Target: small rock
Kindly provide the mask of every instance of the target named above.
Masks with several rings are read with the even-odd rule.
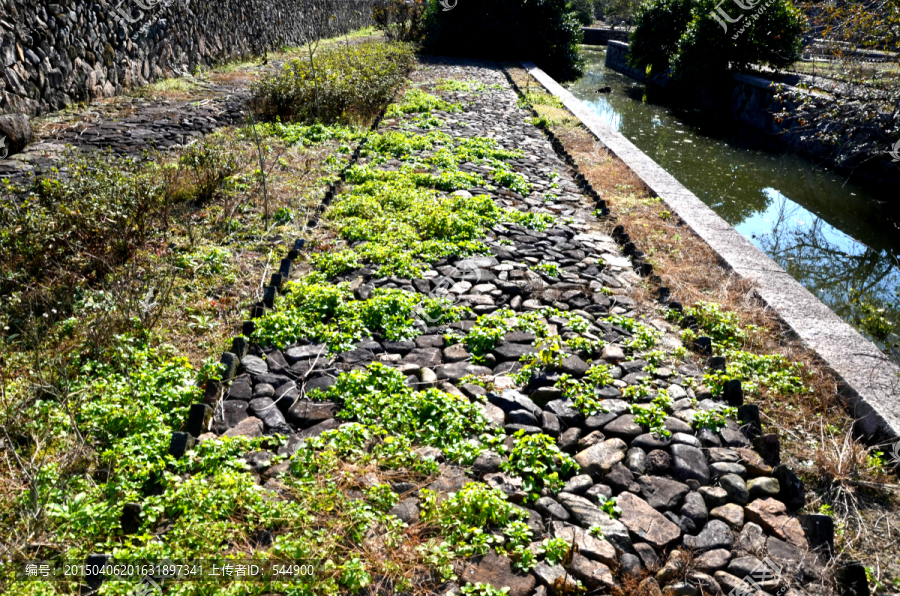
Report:
[[[729,503],[713,509],[709,512],[710,518],[718,519],[725,522],[734,530],[738,531],[743,527],[744,521],[744,510],[740,505]]]
[[[554,520],[567,521],[570,519],[570,514],[556,501],[549,497],[540,497],[534,504],[535,509],[549,518]]]
[[[577,589],[577,585],[575,577],[567,572],[561,565],[555,565],[551,566],[541,562],[534,568],[533,573],[539,583],[543,586],[550,588],[556,588],[556,593],[575,593]]]
[[[494,473],[498,472],[503,461],[502,457],[493,451],[488,450],[481,453],[472,464],[473,469],[473,473],[477,478],[481,478],[488,474]]]
[[[641,475],[645,473],[647,468],[647,456],[645,451],[641,448],[632,446],[627,452],[625,460],[625,465],[629,470],[635,474]]]
[[[695,523],[698,527],[705,525],[708,519],[708,510],[705,502],[702,496],[697,492],[691,492],[684,496],[684,503],[679,511],[680,515],[689,519]]]
[[[226,431],[223,436],[230,437],[237,437],[241,436],[251,438],[259,438],[263,436],[263,432],[264,426],[263,421],[255,417],[248,417],[240,422],[234,427]]]
[[[588,489],[592,487],[594,483],[590,476],[586,474],[579,474],[569,479],[560,492],[564,492],[579,495],[584,494]]]
[[[728,493],[728,497],[731,502],[741,505],[746,505],[749,500],[749,492],[745,483],[741,477],[734,474],[726,474],[718,479],[720,486]]]
[[[419,520],[420,513],[418,503],[419,503],[418,499],[410,497],[401,501],[387,512],[390,515],[392,515],[398,518],[406,524],[412,524]]]
[[[602,563],[592,561],[580,554],[576,553],[573,557],[569,570],[574,577],[590,590],[596,590],[606,588],[610,588],[616,585],[612,574],[608,566]]]
[[[697,492],[702,496],[708,508],[715,508],[728,502],[729,494],[723,487],[709,487],[706,486],[699,488]]]
[[[610,363],[616,364],[625,360],[626,357],[622,349],[618,345],[612,344],[607,344],[603,349],[601,353],[600,358]]]
[[[695,479],[703,485],[709,484],[710,474],[709,469],[704,454],[700,449],[686,445],[672,445],[670,449],[672,457],[672,467],[674,475],[678,480],[684,481],[688,479]]]
[[[487,584],[498,588],[509,587],[508,596],[530,596],[534,591],[536,583],[534,575],[514,571],[511,560],[506,557],[502,557],[491,551],[487,555],[474,557],[466,562],[461,571],[458,572],[459,579],[462,584]]]
[[[747,482],[747,488],[751,499],[764,499],[770,497],[777,497],[781,490],[780,485],[777,479],[770,477],[758,477]]]
[[[729,549],[733,546],[734,540],[734,536],[731,530],[727,524],[718,520],[710,520],[698,536],[685,536],[683,542],[684,546],[699,552],[715,549]]]
[[[577,454],[574,458],[581,468],[593,476],[601,476],[609,472],[614,464],[618,463],[624,460],[625,457],[626,443],[620,439],[614,438],[595,445]]]
[[[708,573],[713,573],[716,571],[724,569],[728,564],[731,558],[731,552],[726,549],[713,549],[702,554],[695,559],[695,565],[698,570]]]
[[[763,529],[757,524],[750,522],[745,524],[743,529],[737,539],[734,547],[735,553],[748,554],[761,554],[766,544],[766,537]]]
[[[565,523],[555,521],[550,524],[551,535],[555,538],[559,538],[577,546],[578,552],[584,556],[613,567],[616,563],[616,550],[607,540],[593,536],[587,530]]]
[[[641,494],[650,506],[658,510],[674,510],[680,505],[683,499],[690,491],[687,485],[671,480],[654,476],[641,476],[636,480],[640,486]]]
[[[764,529],[774,534],[779,538],[788,542],[803,550],[808,549],[808,543],[798,519],[787,516],[785,504],[772,498],[758,499],[749,504],[745,509],[746,519],[759,525]]]
[[[663,549],[681,536],[680,528],[667,519],[644,501],[635,495],[626,492],[621,494],[617,499],[617,504],[622,510],[622,514],[619,520],[631,532],[656,548]]]
[[[638,577],[643,569],[643,565],[640,558],[637,555],[625,553],[620,558],[620,573]]]
[[[648,453],[647,458],[646,473],[652,475],[665,475],[670,471],[672,464],[671,456],[665,451],[658,449]]]

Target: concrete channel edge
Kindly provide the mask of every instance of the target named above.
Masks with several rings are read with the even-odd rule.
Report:
[[[891,362],[878,348],[845,322],[775,262],[740,234],[672,176],[620,133],[612,129],[571,93],[531,62],[521,62],[522,66],[568,109],[605,147],[620,159],[697,234],[715,251],[726,265],[742,277],[753,281],[757,295],[781,320],[806,347],[814,352],[837,379],[841,397],[848,403],[857,422],[856,431],[875,441],[891,441],[900,437],[900,368]]]

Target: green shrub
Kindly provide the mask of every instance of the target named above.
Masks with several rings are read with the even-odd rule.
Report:
[[[438,0],[429,0],[426,15],[426,34],[424,45],[429,52],[446,55],[465,55],[489,59],[532,60],[558,80],[572,80],[581,75],[584,62],[577,51],[582,39],[581,29],[568,0],[484,0],[466,5],[464,9],[445,11]]]
[[[424,17],[426,6],[426,0],[417,0],[410,2],[403,0],[381,0],[372,8],[372,17],[377,29],[381,30],[389,41],[416,42],[421,41],[424,34]]]
[[[414,56],[410,46],[402,43],[369,42],[346,46],[342,44],[318,50],[312,61],[305,59],[294,59],[285,64],[280,72],[267,76],[252,86],[252,107],[264,117],[273,120],[278,117],[288,121],[334,123],[361,123],[375,116],[382,107],[388,103],[413,62]]]
[[[650,0],[640,6],[636,19],[635,28],[631,36],[630,61],[638,68],[650,67],[653,73],[661,73],[671,66],[673,79],[685,82],[715,83],[727,76],[728,72],[744,70],[753,65],[766,65],[778,68],[787,66],[799,59],[804,21],[802,14],[789,0],[775,0],[760,6],[745,10],[736,3],[721,4],[716,0],[699,0],[693,3],[682,0]],[[737,22],[728,23],[721,15],[721,11]]]

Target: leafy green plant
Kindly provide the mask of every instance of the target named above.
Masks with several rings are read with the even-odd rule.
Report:
[[[439,447],[452,459],[473,460],[477,453],[467,441],[472,436],[487,430],[487,422],[480,410],[466,399],[431,388],[423,391],[415,391],[406,384],[404,375],[399,371],[376,362],[369,365],[365,371],[354,371],[340,375],[335,384],[327,391],[327,398],[343,405],[340,415],[343,419],[357,421],[365,425],[376,425],[397,436],[406,437],[411,443]]]
[[[546,274],[551,277],[559,277],[561,273],[561,270],[558,264],[554,263],[541,263],[531,267],[532,271],[542,272]]]
[[[550,565],[557,565],[567,560],[569,556],[571,548],[569,542],[561,538],[554,538],[550,539],[545,539],[542,544],[542,548],[546,562]]]
[[[489,548],[501,547],[507,542],[486,530],[496,528],[502,531],[514,522],[520,521],[526,514],[508,502],[504,494],[481,483],[468,483],[461,489],[440,502],[435,493],[427,489],[420,491],[422,502],[421,507],[423,520],[436,526],[450,546],[461,556],[469,556],[486,553]]]
[[[510,587],[496,588],[490,584],[478,583],[471,583],[463,586],[460,589],[461,594],[468,596],[504,596],[508,594],[510,590]]]
[[[391,104],[386,112],[385,117],[390,118],[398,117],[404,114],[413,114],[430,113],[434,110],[453,113],[462,111],[462,105],[448,102],[436,95],[430,94],[418,88],[411,88],[404,92],[402,103]]]
[[[724,407],[720,409],[700,411],[695,412],[692,418],[692,424],[696,430],[706,428],[714,431],[718,431],[726,425],[726,418],[736,419],[737,415],[737,409],[732,407]]]
[[[608,498],[603,495],[598,495],[598,508],[614,519],[620,518],[622,512],[621,508],[616,503],[616,498],[612,497]],[[602,536],[602,528],[600,533]]]
[[[333,285],[325,283],[320,276],[311,275],[287,284],[287,294],[276,302],[277,308],[258,320],[253,336],[256,341],[282,347],[303,339],[326,343],[328,353],[338,353],[352,349],[363,337],[377,333],[392,341],[406,340],[417,336],[420,332],[414,325],[416,316],[423,312],[435,325],[459,320],[465,310],[461,307],[453,306],[444,300],[426,297],[396,289],[377,289],[369,300],[361,301],[354,300],[348,284]]]
[[[541,433],[537,434],[527,435],[522,430],[515,434],[515,445],[512,450],[507,461],[501,466],[503,470],[521,477],[523,481],[523,490],[529,494],[529,498],[536,500],[542,488],[557,489],[563,485],[563,479],[568,473],[579,470],[578,464],[568,455],[560,451],[554,439]]]

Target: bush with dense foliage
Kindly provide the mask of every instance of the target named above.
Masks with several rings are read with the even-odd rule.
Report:
[[[372,117],[390,100],[414,60],[413,49],[408,44],[371,42],[349,46],[341,45],[319,49],[311,59],[294,59],[286,63],[281,71],[266,77],[253,86],[253,108],[265,118],[305,122],[340,123],[359,123]]]
[[[429,52],[446,55],[464,55],[479,58],[514,60],[531,60],[558,80],[573,80],[582,74],[583,65],[578,49],[583,36],[569,0],[483,0],[446,11],[437,0],[429,0],[426,16],[426,32],[425,47]]]
[[[631,39],[630,60],[635,67],[643,68],[650,67],[651,72],[659,74],[671,67],[673,78],[681,81],[710,83],[722,78],[730,72],[744,70],[752,65],[787,66],[799,59],[804,21],[801,12],[788,0],[771,0],[764,4],[759,0],[746,10],[736,4],[717,4],[717,0],[649,0],[640,7]],[[723,10],[728,19],[720,15]]]
[[[424,17],[427,4],[426,0],[414,0],[410,3],[406,0],[383,0],[375,4],[372,10],[372,17],[377,29],[381,30],[389,41],[420,42],[424,34]]]

